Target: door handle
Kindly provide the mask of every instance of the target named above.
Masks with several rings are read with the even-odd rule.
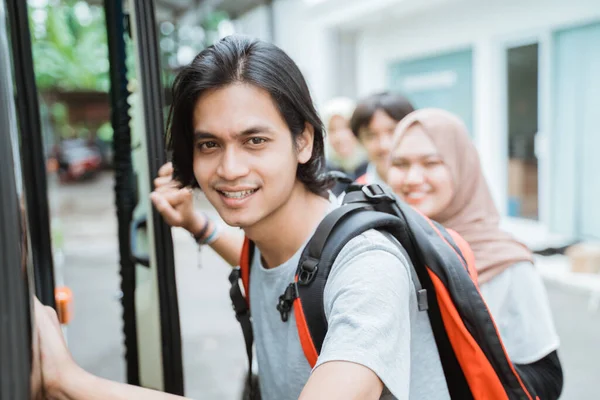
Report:
[[[139,230],[147,228],[147,216],[144,215],[132,221],[130,231],[130,257],[132,262],[141,264],[142,265],[148,267],[150,266],[150,262],[149,255],[145,253],[141,254],[138,248],[137,238],[137,234]]]

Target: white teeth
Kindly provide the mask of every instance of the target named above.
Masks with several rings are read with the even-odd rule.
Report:
[[[425,197],[426,194],[422,192],[412,192],[407,195],[408,198],[415,199],[420,199],[424,197]]]
[[[255,189],[251,190],[247,190],[243,191],[231,192],[220,191],[225,197],[239,199],[243,198],[248,196],[256,191]]]

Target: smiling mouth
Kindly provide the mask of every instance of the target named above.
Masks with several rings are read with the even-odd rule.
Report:
[[[408,201],[422,201],[427,195],[427,193],[421,192],[412,192],[414,193],[409,193],[404,195],[405,199]]]
[[[250,189],[252,190],[234,191],[225,191],[217,190],[221,195],[227,198],[234,199],[243,199],[255,193],[258,189]]]

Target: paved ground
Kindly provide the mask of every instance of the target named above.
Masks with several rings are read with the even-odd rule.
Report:
[[[68,340],[75,359],[86,369],[101,376],[123,381],[124,370],[120,312],[118,297],[119,283],[115,213],[112,176],[106,174],[91,182],[60,187],[55,198],[65,234],[64,273],[67,284],[73,289],[75,298],[75,318],[68,330]],[[187,395],[196,399],[218,400],[237,399],[246,362],[241,333],[233,315],[228,297],[227,266],[209,249],[201,251],[199,267],[197,248],[185,232],[173,229],[183,339],[186,388]],[[587,309],[589,297],[572,286],[561,285],[560,281],[554,280],[546,284],[562,343],[560,354],[565,367],[566,381],[563,399],[599,399],[600,393],[600,312]]]

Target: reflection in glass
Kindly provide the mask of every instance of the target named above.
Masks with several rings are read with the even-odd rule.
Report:
[[[535,152],[535,139],[538,129],[538,44],[533,44],[508,49],[507,53],[508,89],[507,103],[508,111],[508,150],[509,158],[508,175],[509,215],[531,219],[538,219],[538,162]]]
[[[12,346],[10,353],[14,356],[12,360],[3,354],[3,361],[11,363],[9,371],[2,371],[4,379],[9,375],[13,378],[3,387],[3,393],[23,395],[29,391],[31,399],[41,398],[41,375],[38,345],[35,334],[30,301],[33,287],[33,266],[31,262],[25,205],[20,157],[12,72],[10,52],[8,41],[7,17],[4,2],[0,2],[0,130],[3,140],[0,146],[0,173],[5,174],[1,178],[2,184],[1,197],[2,228],[3,266],[3,280],[6,285],[3,289],[3,319],[7,320],[15,337],[4,335],[0,340],[5,340],[1,347]]]

